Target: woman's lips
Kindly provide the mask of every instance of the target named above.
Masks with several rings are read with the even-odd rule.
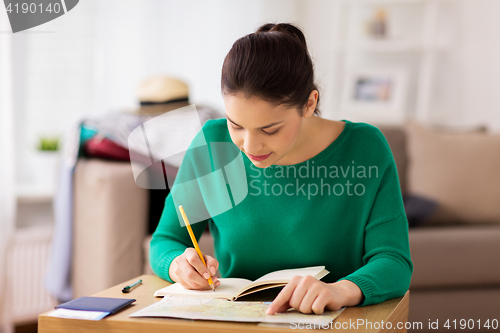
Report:
[[[269,154],[265,155],[255,155],[247,154],[250,158],[256,161],[262,161],[268,158],[271,154],[270,152]]]

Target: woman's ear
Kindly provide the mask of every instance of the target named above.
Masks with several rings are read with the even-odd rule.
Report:
[[[309,96],[309,98],[304,108],[303,117],[306,118],[307,118],[313,115],[317,105],[317,101],[318,97],[319,94],[317,90],[312,90]]]

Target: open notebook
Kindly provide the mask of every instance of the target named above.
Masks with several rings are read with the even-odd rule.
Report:
[[[254,281],[238,278],[220,278],[221,284],[216,288],[215,292],[211,290],[191,290],[185,289],[180,283],[175,283],[167,287],[157,290],[154,295],[156,297],[162,297],[167,295],[190,296],[214,298],[219,298],[231,300],[235,300],[240,297],[259,291],[276,287],[284,286],[295,276],[305,276],[310,275],[319,280],[329,273],[324,266],[316,266],[314,267],[282,270],[269,273]]]

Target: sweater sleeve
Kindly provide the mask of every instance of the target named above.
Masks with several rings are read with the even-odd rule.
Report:
[[[404,209],[396,167],[392,153],[388,150],[389,162],[384,171],[372,205],[368,220],[364,228],[364,245],[363,266],[349,275],[339,280],[348,280],[356,284],[361,290],[364,296],[364,301],[357,306],[362,306],[379,303],[389,299],[403,296],[409,288],[413,267],[410,253],[407,218]],[[389,148],[385,141],[386,152]]]
[[[169,269],[173,260],[184,252],[186,248],[193,246],[186,228],[180,224],[175,206],[171,194],[169,194],[166,199],[165,206],[158,226],[156,230],[153,234],[150,246],[150,264],[152,269],[157,276],[170,282],[173,282],[169,275]],[[193,233],[198,240],[206,227],[208,220],[192,224]]]

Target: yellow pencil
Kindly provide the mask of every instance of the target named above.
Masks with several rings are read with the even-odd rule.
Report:
[[[186,215],[182,206],[180,204],[179,209],[180,211],[187,228],[188,231],[193,244],[201,260],[205,266],[206,267],[208,266],[207,265],[204,259],[201,251],[198,244],[193,232]],[[210,278],[209,276],[208,281],[213,291],[215,292],[215,286],[211,277]],[[209,274],[211,274],[210,271]]]

